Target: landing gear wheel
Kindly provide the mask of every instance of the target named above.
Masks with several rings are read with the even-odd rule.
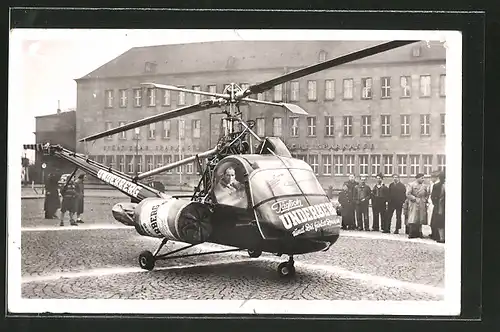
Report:
[[[139,263],[141,268],[147,270],[153,270],[155,265],[155,258],[153,255],[150,251],[143,251],[139,256]]]
[[[255,250],[249,250],[251,249],[247,250],[247,251],[249,255],[249,257],[253,258],[257,258],[261,256],[262,252],[263,251]]]
[[[295,268],[293,263],[288,262],[284,262],[278,265],[278,273],[280,277],[284,278],[288,278],[293,276],[294,274],[295,276]]]

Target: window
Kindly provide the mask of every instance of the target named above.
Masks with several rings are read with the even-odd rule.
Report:
[[[371,136],[371,124],[372,120],[371,116],[362,116],[362,136]]]
[[[178,105],[185,105],[186,102],[185,97],[185,92],[183,91],[179,91],[178,98]],[[184,88],[183,86],[179,86],[179,88]]]
[[[171,103],[171,94],[170,90],[163,90],[163,106],[169,106]]]
[[[281,137],[282,135],[282,118],[273,118],[273,136],[277,137]]]
[[[345,155],[346,170],[347,174],[354,174],[355,162],[354,157],[356,156],[352,155]]]
[[[141,107],[142,105],[142,90],[140,89],[134,89],[134,107]]]
[[[308,100],[310,101],[314,101],[317,99],[316,90],[316,81],[308,81]]]
[[[127,155],[126,157],[127,169],[127,173],[134,173],[134,163],[133,156],[131,155]]]
[[[140,139],[141,135],[141,129],[142,128],[138,127],[134,129],[133,139],[137,140]]]
[[[137,155],[135,156],[137,159],[137,173],[142,173],[143,163],[143,159],[141,155]]]
[[[438,155],[437,157],[438,163],[437,167],[439,171],[445,171],[446,169],[446,155]]]
[[[127,107],[127,90],[125,89],[121,89],[119,93],[120,93],[120,107],[125,108]]]
[[[343,129],[344,127],[343,134],[345,136],[351,136],[353,135],[352,126],[352,116],[344,116],[343,119]]]
[[[164,161],[165,165],[171,164],[172,162],[172,155],[164,155]],[[172,174],[172,169],[166,171],[167,174]]]
[[[407,170],[407,166],[408,160],[407,155],[398,155],[397,158],[397,162],[398,172],[399,176],[408,176]]]
[[[259,137],[265,137],[265,118],[257,118],[256,121],[257,132],[256,132]]]
[[[402,90],[401,96],[406,98],[411,97],[411,77],[409,76],[403,76],[400,78],[401,92]]]
[[[391,116],[389,115],[381,115],[381,118],[382,136],[390,136],[391,134]]]
[[[426,136],[430,135],[430,115],[428,114],[421,114],[420,117],[421,136]]]
[[[319,53],[319,62],[323,62],[326,61],[327,52],[323,50],[322,49]]]
[[[162,167],[163,165],[163,155],[155,155],[154,158],[155,158],[155,162],[156,168]]]
[[[196,104],[201,102],[201,95],[197,94],[193,94],[193,102]],[[198,85],[196,85],[192,87],[192,90],[197,91],[201,91],[201,87]]]
[[[176,174],[183,174],[182,169],[183,171],[183,167],[181,166],[179,166],[175,168]],[[180,156],[177,154],[175,154],[174,157],[174,163],[180,161]]]
[[[379,155],[371,155],[371,166],[372,171],[371,174],[372,176],[376,176],[379,172],[380,174],[381,166],[381,156]]]
[[[325,116],[325,136],[329,137],[333,137],[334,135],[334,117],[332,116]]]
[[[148,139],[155,139],[156,135],[156,123],[150,123],[148,129]]]
[[[446,132],[445,129],[445,114],[441,114],[440,116],[441,128],[441,135],[444,136]]]
[[[290,118],[291,125],[290,128],[290,136],[293,137],[298,137],[299,135],[299,118],[297,117],[292,117],[294,118]]]
[[[277,84],[279,85],[274,86],[274,101],[279,101],[279,102],[283,100],[283,93],[282,84]]]
[[[181,139],[185,137],[185,121],[181,119],[179,119],[178,122],[178,137]]]
[[[148,106],[150,106],[151,107],[156,105],[156,95],[155,91],[157,91],[153,88],[148,88],[147,91],[148,102]]]
[[[362,86],[362,99],[371,99],[372,97],[372,78],[364,78],[361,80]]]
[[[114,95],[113,97],[114,91],[112,90],[107,90],[105,91],[106,101],[106,108],[111,108],[113,107],[113,103]]]
[[[359,174],[362,176],[367,176],[368,174],[368,155],[359,155]]]
[[[335,98],[335,80],[330,79],[325,81],[325,99],[328,100],[334,100]]]
[[[310,136],[316,136],[316,117],[307,117],[307,135]]]
[[[146,155],[146,159],[147,171],[150,171],[154,169],[154,166],[153,155]]]
[[[423,171],[424,175],[429,176],[431,175],[432,169],[432,155],[424,155],[422,156],[423,162]]]
[[[291,84],[291,101],[298,101],[299,99],[299,82],[297,81],[293,81],[289,84]]]
[[[208,85],[208,92],[213,93],[217,93],[217,86],[215,85]],[[216,98],[217,97],[212,97],[214,96],[210,97],[211,100],[215,100]]]
[[[343,156],[341,155],[336,155],[335,154],[334,159],[335,175],[343,175]]]
[[[387,176],[391,176],[393,173],[393,156],[391,155],[385,155],[383,156],[384,168],[384,175]]]
[[[420,78],[420,96],[423,97],[430,97],[431,93],[431,76],[429,75],[421,75]]]
[[[307,162],[307,155],[298,154],[296,157],[296,158],[301,160]]]
[[[343,98],[346,99],[353,99],[353,79],[344,79],[343,82]]]
[[[440,96],[445,97],[446,95],[446,75],[442,74],[444,75],[440,75],[439,88],[439,92]]]
[[[411,115],[401,115],[401,136],[409,136],[410,134],[410,130],[411,126],[410,122],[411,118]]]
[[[331,175],[332,167],[332,156],[330,155],[323,155],[322,157],[323,171],[323,175]]]
[[[107,131],[112,129],[112,122],[105,122],[105,130]],[[108,135],[110,136],[106,136],[106,139],[111,140],[113,137],[113,135]]]
[[[193,174],[194,168],[194,163],[192,162],[185,165],[186,174]],[[191,157],[190,155],[186,155],[185,158]]]
[[[201,121],[200,119],[196,119],[192,121],[193,133],[193,138],[200,138],[201,136]]]
[[[102,164],[104,163],[104,156],[102,155],[97,155],[96,158],[96,162]]]
[[[119,139],[124,139],[128,138],[126,136],[126,131],[122,131],[124,132],[119,133]],[[124,126],[127,123],[123,121],[120,121],[119,124],[120,127]]]
[[[416,176],[416,174],[418,174],[420,170],[420,156],[418,155],[410,155],[410,176]]]
[[[125,173],[125,162],[124,158],[125,159],[123,155],[119,155],[118,157],[117,155],[119,166],[119,171],[123,173]]]
[[[389,77],[382,77],[381,80],[381,98],[390,98],[391,96],[391,78]]]
[[[170,138],[171,132],[171,124],[170,120],[164,120],[163,123],[163,138]]]
[[[115,156],[113,155],[109,155],[104,158],[106,159],[105,162],[106,166],[113,168],[115,167],[114,162]]]
[[[257,95],[257,99],[261,101],[265,100],[264,96],[265,97],[264,93],[258,93]]]
[[[318,156],[319,155],[309,155],[309,165],[310,165],[312,169],[315,174],[318,174],[319,169]]]

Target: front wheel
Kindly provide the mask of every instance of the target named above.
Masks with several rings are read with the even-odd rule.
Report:
[[[278,265],[278,273],[280,277],[285,278],[292,277],[294,274],[295,276],[295,269],[294,265],[289,263],[290,262],[284,262]]]
[[[155,259],[153,255],[150,251],[143,251],[139,256],[139,263],[141,268],[147,270],[153,270],[155,265]]]

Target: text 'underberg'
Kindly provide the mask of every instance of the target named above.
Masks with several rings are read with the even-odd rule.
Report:
[[[296,209],[292,211],[287,212],[279,216],[279,218],[283,224],[286,229],[290,229],[295,226],[321,218],[332,216],[336,215],[336,210],[332,203],[322,203],[315,205]]]
[[[108,172],[103,170],[98,170],[97,177],[103,181],[129,194],[134,197],[138,197],[137,196],[142,188],[133,183],[119,177]]]

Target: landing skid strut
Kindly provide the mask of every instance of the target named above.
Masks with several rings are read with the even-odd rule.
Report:
[[[168,240],[164,238],[154,254],[149,251],[143,251],[139,256],[139,263],[141,268],[150,271],[154,269],[156,261],[161,260],[165,260],[189,257],[206,255],[223,253],[240,251],[245,250],[239,248],[215,251],[182,255],[171,255],[193,247],[199,244],[191,244],[181,248],[159,255],[160,250],[167,244]],[[288,261],[278,265],[278,273],[280,277],[292,277],[295,273],[293,256],[290,256]],[[255,250],[248,250],[249,257],[256,258],[263,252]]]

